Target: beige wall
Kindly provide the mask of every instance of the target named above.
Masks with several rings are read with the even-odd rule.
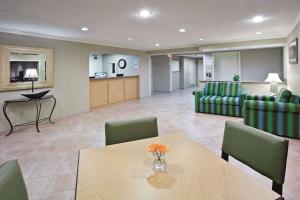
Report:
[[[298,43],[298,64],[289,64],[288,59],[288,49],[286,45],[285,50],[285,58],[287,74],[287,78],[288,86],[291,90],[293,92],[299,95],[300,95],[300,53],[300,46]],[[296,38],[298,38],[298,42],[300,42],[300,21],[297,26],[294,29],[289,35],[287,41],[287,45]]]
[[[143,97],[149,96],[150,92],[150,79],[149,58],[147,52],[127,49],[119,48],[97,45],[80,43],[58,40],[33,37],[19,35],[6,33],[0,33],[0,44],[1,44],[36,47],[53,48],[54,50],[54,88],[51,89],[51,93],[55,95],[57,99],[57,107],[54,113],[54,117],[62,117],[84,112],[89,110],[89,62],[88,56],[90,52],[94,52],[135,55],[140,57],[140,69],[138,69],[138,73],[140,76],[140,96]],[[0,104],[2,105],[4,100],[19,98],[21,93],[27,92],[25,91],[16,91],[12,92],[0,92]],[[0,118],[0,131],[7,130],[8,128],[8,124],[5,120],[1,111]],[[29,118],[26,112],[21,112],[20,115]],[[18,121],[17,117],[18,115],[13,116],[14,120]],[[20,112],[25,108],[21,108]]]

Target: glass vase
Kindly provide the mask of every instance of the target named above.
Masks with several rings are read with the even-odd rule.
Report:
[[[154,171],[166,171],[167,165],[167,164],[164,158],[164,155],[159,155],[155,153],[152,155],[154,155],[154,159],[153,168]]]

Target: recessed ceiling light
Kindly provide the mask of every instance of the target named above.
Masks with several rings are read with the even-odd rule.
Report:
[[[81,31],[87,31],[90,30],[86,27],[83,27],[82,26]]]
[[[152,16],[152,14],[150,10],[144,9],[139,12],[139,16],[142,18],[148,18]]]
[[[161,45],[158,43],[156,43],[155,46],[157,46],[157,47]]]
[[[133,38],[129,37],[128,40],[133,40]]]
[[[266,18],[263,18],[265,17],[258,15],[260,16],[257,16],[253,17],[251,21],[254,23],[260,23],[266,20]]]
[[[262,34],[262,32],[256,32],[256,35],[258,35]]]
[[[180,31],[179,32],[183,33],[186,32],[186,29],[182,28],[178,30]]]
[[[199,38],[199,41],[203,41],[204,39],[203,38]]]

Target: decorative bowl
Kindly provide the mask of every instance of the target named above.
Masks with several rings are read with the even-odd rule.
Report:
[[[47,94],[50,90],[46,90],[46,91],[39,92],[37,93],[33,93],[21,94],[21,95],[26,97],[30,99],[40,99]]]

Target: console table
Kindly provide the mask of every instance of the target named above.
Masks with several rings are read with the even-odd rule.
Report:
[[[54,96],[52,95],[47,95],[43,97],[38,99],[22,98],[18,99],[8,100],[4,101],[3,108],[3,113],[8,122],[10,126],[10,130],[9,132],[6,136],[10,135],[13,132],[13,128],[18,126],[35,125],[36,127],[37,132],[41,132],[39,130],[39,123],[46,120],[49,120],[50,123],[54,123],[51,119],[52,115],[56,105],[56,100]],[[12,104],[21,103],[27,103],[30,102],[34,102],[36,109],[36,117],[34,121],[27,122],[18,124],[13,124],[9,117],[7,113],[7,109],[8,105]],[[48,117],[41,119],[40,120],[40,116],[42,108],[42,102],[48,100],[49,100],[53,102],[53,107],[52,105],[51,111]]]

